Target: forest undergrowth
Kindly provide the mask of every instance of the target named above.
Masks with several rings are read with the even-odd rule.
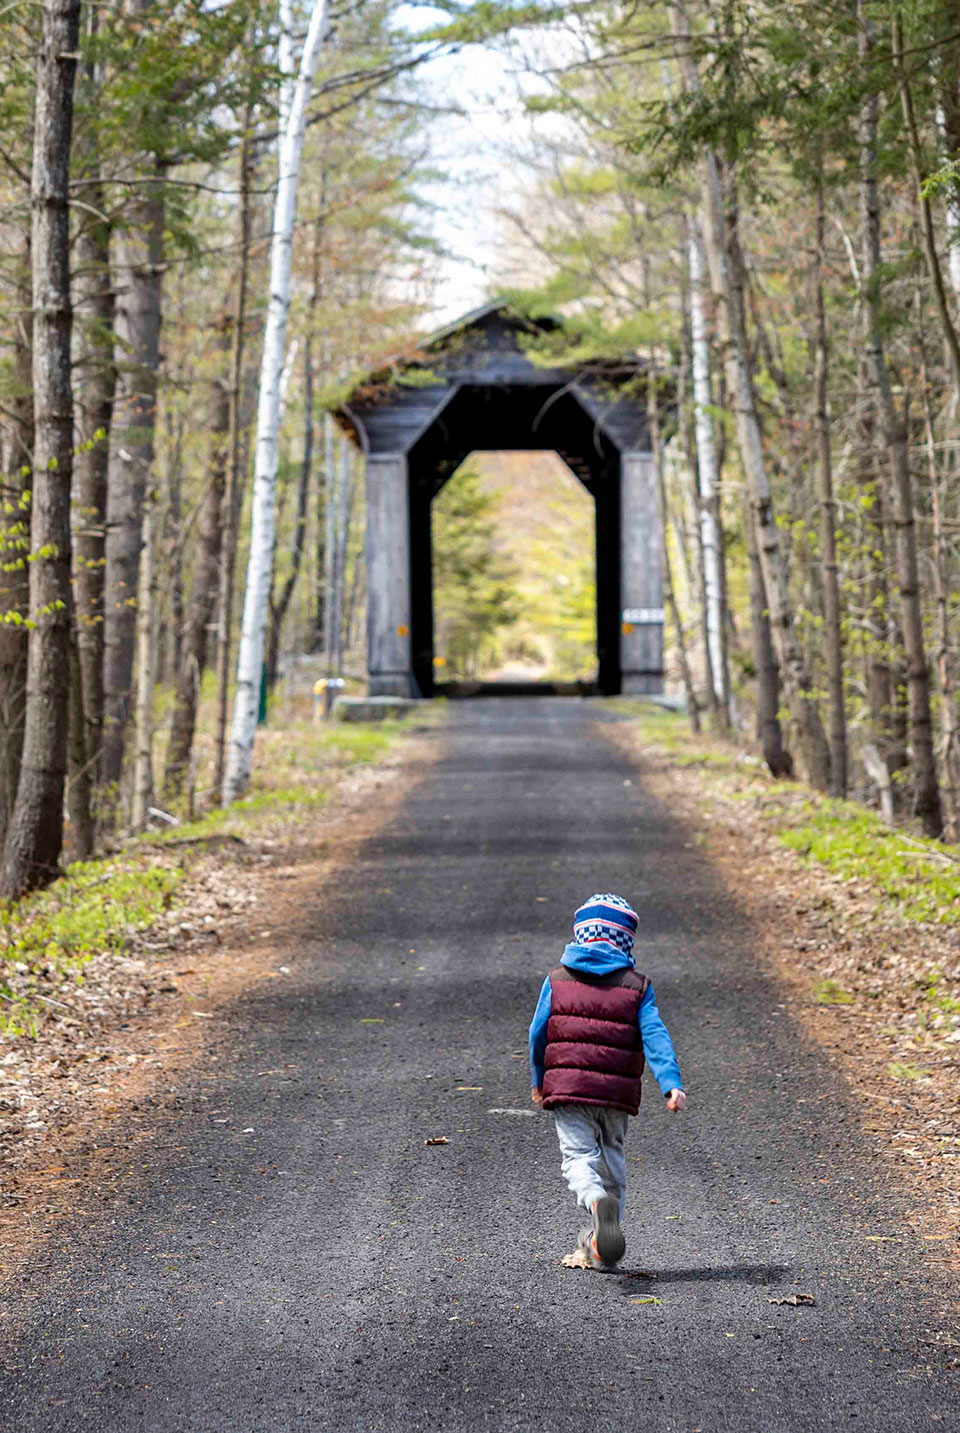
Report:
[[[757,951],[788,987],[791,1015],[842,1072],[860,1103],[863,1129],[910,1182],[914,1200],[911,1211],[933,1251],[960,1265],[960,849],[924,838],[907,823],[891,830],[874,811],[818,794],[801,782],[774,780],[756,756],[726,740],[691,733],[684,718],[660,708],[617,699],[609,705],[633,719],[611,729],[643,765],[645,781],[689,821],[695,841],[721,870],[729,890],[750,916]],[[896,1229],[878,1231],[877,1237],[897,1238]]]

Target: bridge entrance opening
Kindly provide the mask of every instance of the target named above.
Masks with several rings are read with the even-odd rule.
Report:
[[[472,452],[435,497],[431,505],[432,659],[433,690],[452,695],[488,691],[597,691],[599,634],[596,601],[596,520],[594,499],[556,453],[538,451]],[[422,691],[430,684],[427,654],[429,635],[414,629],[414,650],[424,654],[416,676]]]
[[[525,318],[504,301],[495,301],[436,334],[416,352],[360,379],[336,417],[365,453],[367,537],[366,542],[369,688],[371,696],[426,696],[434,691],[435,642],[432,506],[439,493],[472,452],[554,453],[594,500],[596,683],[604,694],[662,692],[663,679],[661,531],[656,480],[650,451],[643,377],[636,357],[563,366],[565,335],[560,320]]]

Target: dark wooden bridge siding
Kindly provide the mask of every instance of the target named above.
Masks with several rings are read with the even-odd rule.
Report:
[[[433,678],[432,571],[429,504],[469,452],[480,450],[555,450],[595,498],[597,522],[597,646],[601,690],[659,690],[662,683],[662,615],[660,611],[660,530],[654,485],[646,477],[649,449],[644,399],[637,394],[638,370],[631,365],[605,365],[579,371],[538,364],[527,350],[556,333],[556,323],[530,324],[502,304],[492,304],[447,329],[403,363],[369,376],[337,416],[367,453],[368,652],[371,693],[429,694]],[[623,609],[643,617],[625,623]],[[406,505],[397,502],[401,489],[407,492]]]
[[[563,368],[548,368],[535,363],[524,347],[537,341],[536,327],[512,317],[503,307],[492,307],[465,328],[459,327],[413,360],[377,375],[345,406],[344,415],[356,419],[371,453],[406,453],[434,420],[438,419],[459,385],[494,388],[531,387],[542,389],[545,398],[565,390],[570,391],[620,452],[648,448],[644,400],[618,391],[632,375],[625,371],[608,379]],[[543,443],[531,443],[529,447],[543,448]]]

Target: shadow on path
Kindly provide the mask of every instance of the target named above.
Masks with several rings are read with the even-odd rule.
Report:
[[[685,1268],[670,1270],[630,1270],[622,1269],[614,1271],[622,1280],[641,1280],[665,1284],[731,1282],[762,1286],[782,1283],[793,1272],[789,1266],[777,1264],[761,1264],[757,1265],[731,1265],[702,1268]]]

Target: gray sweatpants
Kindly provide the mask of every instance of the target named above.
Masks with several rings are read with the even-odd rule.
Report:
[[[579,1204],[590,1213],[598,1197],[612,1195],[618,1198],[622,1216],[626,1186],[626,1176],[624,1142],[629,1116],[624,1112],[608,1107],[573,1104],[552,1106],[561,1154],[563,1176]]]

